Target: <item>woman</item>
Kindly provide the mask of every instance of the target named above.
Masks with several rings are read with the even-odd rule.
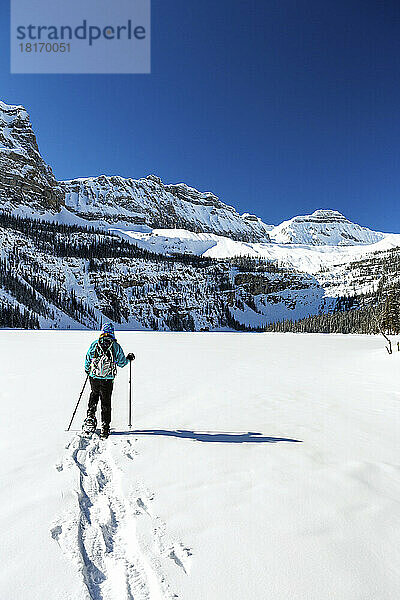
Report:
[[[91,387],[91,392],[88,405],[87,416],[84,422],[83,427],[84,432],[89,434],[95,431],[97,425],[96,412],[99,399],[101,400],[101,414],[102,424],[100,437],[104,438],[108,438],[110,429],[111,415],[111,399],[114,379],[117,372],[117,366],[122,368],[135,358],[133,353],[129,353],[126,357],[115,337],[115,333],[113,323],[106,323],[103,328],[100,337],[92,343],[86,355],[85,364],[85,372],[89,375],[89,379]]]

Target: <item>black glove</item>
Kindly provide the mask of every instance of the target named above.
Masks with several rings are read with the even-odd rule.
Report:
[[[126,358],[130,361],[134,360],[135,359],[135,355],[132,353],[128,353],[130,354],[127,354]]]

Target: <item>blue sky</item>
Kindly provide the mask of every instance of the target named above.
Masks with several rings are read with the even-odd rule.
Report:
[[[277,223],[296,214],[306,214],[318,208],[336,208],[354,220],[377,229],[400,232],[400,2],[336,0],[189,0],[152,0],[152,75],[9,75],[9,19],[7,2],[1,2],[0,98],[7,103],[23,104],[29,110],[41,151],[59,179],[106,174],[138,178],[154,172],[166,182],[183,181],[201,190],[210,190],[242,212],[256,213],[269,223]]]

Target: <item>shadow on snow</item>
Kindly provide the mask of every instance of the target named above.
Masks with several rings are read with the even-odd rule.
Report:
[[[260,433],[254,432],[239,433],[229,432],[197,432],[189,430],[163,430],[150,429],[148,430],[112,431],[110,435],[133,435],[137,436],[144,435],[148,435],[174,437],[191,439],[202,442],[237,443],[266,443],[289,442],[301,443],[301,440],[281,437],[274,437],[264,436]]]

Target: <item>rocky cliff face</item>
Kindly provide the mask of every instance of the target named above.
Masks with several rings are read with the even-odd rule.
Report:
[[[270,233],[271,238],[274,242],[281,243],[316,245],[344,246],[376,243],[385,237],[383,233],[373,231],[367,228],[351,222],[339,212],[332,210],[317,210],[312,215],[300,216],[295,217],[291,220],[285,221],[273,229]]]
[[[0,102],[0,199],[1,207],[12,210],[21,205],[25,205],[35,211],[42,212],[47,209],[58,211],[63,203],[63,193],[54,177],[51,168],[45,163],[40,154],[35,136],[33,132],[28,113],[22,106],[11,106]]]
[[[272,228],[253,215],[240,215],[234,208],[223,203],[212,192],[201,192],[182,183],[172,185],[164,184],[155,174],[138,180],[122,178],[118,176],[89,178],[60,182],[65,194],[66,207],[72,212],[86,219],[103,223],[129,223],[161,229],[186,229],[199,233],[204,232],[213,233],[249,242],[269,241],[268,231]]]

